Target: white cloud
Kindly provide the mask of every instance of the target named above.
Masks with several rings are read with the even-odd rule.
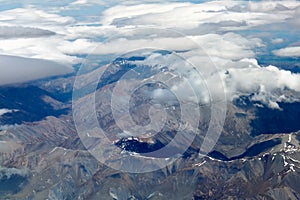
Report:
[[[0,40],[0,53],[10,55],[23,56],[31,59],[36,58],[53,61],[68,65],[72,65],[82,61],[77,55],[90,53],[99,55],[114,54],[122,54],[135,49],[152,48],[182,51],[177,54],[183,58],[195,64],[198,70],[205,72],[207,81],[216,88],[214,92],[218,93],[218,84],[215,77],[219,74],[227,85],[226,92],[233,97],[238,94],[246,94],[255,93],[252,100],[258,100],[273,108],[278,108],[277,102],[284,101],[291,101],[290,97],[282,98],[282,94],[286,89],[298,91],[299,76],[272,66],[266,67],[260,67],[256,59],[257,48],[263,48],[266,44],[252,32],[253,28],[268,30],[269,25],[275,25],[281,30],[281,26],[292,25],[298,28],[300,12],[300,1],[262,1],[258,2],[246,1],[212,1],[200,3],[185,3],[143,0],[115,1],[75,0],[66,7],[40,10],[34,7],[20,8],[0,12],[0,26],[12,28],[10,30],[0,29],[0,37],[5,38]],[[81,15],[81,8],[93,5],[98,6],[99,10],[99,16],[92,16],[94,20],[85,19],[81,22],[77,14]],[[290,57],[300,56],[300,47],[288,47],[272,52],[278,56]],[[161,62],[168,63],[174,62],[173,55],[153,56],[145,61],[149,63]],[[48,67],[44,74],[38,74],[26,80],[62,72],[56,68],[51,71]],[[273,45],[287,41],[283,36],[271,35]],[[75,8],[79,10],[71,16],[61,16],[59,12]],[[165,31],[157,29],[140,29],[136,27],[150,27],[170,28],[175,31]],[[201,48],[207,53],[216,65],[216,69],[206,62],[207,58]],[[199,81],[192,74],[188,74],[196,86]],[[49,33],[56,33],[46,39],[38,37]],[[248,30],[244,35],[233,32],[237,30]],[[16,75],[11,72],[12,80],[17,80]],[[182,63],[178,62],[176,67],[178,71]],[[40,70],[28,67],[32,72]],[[101,14],[104,7],[109,7]],[[176,35],[176,31],[183,33]],[[0,68],[2,70],[8,70],[8,68]],[[19,79],[23,80],[20,75]]]
[[[122,54],[131,51],[139,49],[149,48],[164,49],[180,51],[185,50],[190,50],[197,47],[196,45],[190,42],[190,40],[184,37],[178,38],[168,37],[170,38],[160,38],[134,39],[130,39],[122,37],[123,38],[117,38],[113,40],[102,43],[93,42],[90,40],[81,39],[66,43],[66,44],[59,47],[63,52],[70,54],[82,54],[86,53],[102,55],[113,54]]]
[[[73,25],[76,21],[71,17],[65,17],[55,14],[48,13],[44,11],[33,8],[18,8],[0,12],[0,37],[3,36],[0,40],[0,54],[19,56],[31,58],[43,59],[58,62],[65,65],[72,65],[81,61],[76,57],[67,55],[59,51],[57,47],[58,45],[67,42],[63,36],[68,34],[67,27]],[[47,38],[36,36],[42,36],[47,34]]]
[[[70,40],[79,39],[85,38],[85,39],[89,38],[93,39],[101,37],[108,38],[106,37],[112,36],[122,31],[123,30],[114,26],[89,26],[86,24],[82,24],[84,25],[76,26],[72,26],[66,27],[66,29],[68,33],[65,37]]]
[[[296,6],[300,4],[299,2],[251,2],[248,3],[239,1],[211,1],[197,4],[189,3],[148,4],[125,6],[126,5],[112,7],[104,12],[102,19],[103,24],[108,25],[126,26],[127,25],[145,25],[143,24],[174,28],[178,30],[183,30],[197,28],[204,24],[210,24],[217,23],[216,29],[222,29],[221,25],[228,26],[228,22],[234,22],[244,26],[229,27],[232,29],[247,29],[256,26],[282,22],[292,17],[294,13],[291,9],[295,9]]]
[[[53,61],[58,62],[62,64],[70,66],[79,62],[80,62],[80,59],[74,56],[70,56],[65,54],[58,49],[58,45],[66,43],[64,39],[57,37],[48,37],[47,39],[43,38],[26,38],[10,39],[0,40],[0,53],[8,55],[15,55],[30,58],[41,59]]]
[[[71,2],[68,7],[70,9],[74,6],[79,6],[77,5],[85,6],[89,6],[93,5],[95,6],[100,5],[106,7],[110,7],[118,5],[135,5],[147,3],[151,4],[156,3],[164,3],[171,2],[175,2],[178,0],[109,0],[111,1],[103,0],[76,0],[72,2]]]
[[[132,18],[136,16],[142,16],[146,15],[150,13],[153,15],[157,13],[168,13],[168,12],[173,10],[176,8],[188,5],[190,5],[190,3],[174,3],[170,4],[145,4],[129,6],[123,5],[119,6],[115,6],[103,12],[102,21],[103,24],[106,25],[113,24],[115,20],[124,18],[128,19]]]
[[[104,12],[102,20],[103,24],[107,26],[115,26],[120,28],[150,25],[153,26],[170,28],[187,34],[189,38],[198,43],[200,47],[204,49],[216,64],[219,71],[217,71],[227,84],[226,92],[232,97],[243,94],[248,95],[254,93],[253,100],[261,101],[264,104],[272,108],[279,108],[278,102],[285,101],[295,101],[298,99],[282,98],[282,94],[289,90],[299,92],[299,74],[293,74],[289,71],[281,70],[274,66],[264,67],[259,66],[256,60],[256,48],[261,48],[265,46],[262,40],[258,38],[242,36],[229,31],[248,29],[249,30],[255,27],[266,28],[271,24],[276,24],[280,26],[294,18],[297,12],[297,7],[300,3],[296,1],[275,1],[251,2],[229,1],[214,1],[196,4],[190,3],[162,4],[149,4],[126,6],[124,5],[111,8]],[[126,39],[114,40],[106,44],[100,44],[100,50],[96,53],[103,54],[107,50],[111,53],[122,53],[129,49],[148,47],[159,47],[170,50],[188,50],[179,54],[193,63],[199,63],[197,67],[200,71],[209,72],[209,66],[205,66],[205,59],[201,58],[201,51],[199,57],[199,51],[182,37],[166,37],[158,34],[156,38],[146,39],[147,35],[142,39],[128,40]],[[275,44],[284,42],[284,38],[278,38],[271,41]],[[160,61],[164,58],[153,57],[152,62]],[[216,84],[209,77],[206,77],[209,84]],[[296,52],[300,52],[298,49],[290,49],[295,57]],[[208,28],[212,33],[208,34],[205,32],[204,28]],[[165,62],[169,62],[171,57],[165,56]],[[278,51],[280,54],[287,53]],[[226,69],[229,74],[225,75]],[[147,60],[145,62],[151,63],[151,61]]]
[[[273,51],[274,54],[281,57],[300,57],[300,46],[295,46],[297,47],[288,47],[276,50]]]
[[[0,26],[0,39],[3,38],[28,38],[43,37],[55,35],[55,33],[51,31],[36,28],[17,26]]]
[[[81,61],[78,57],[67,55],[59,51],[57,47],[58,45],[66,42],[63,36],[67,34],[66,28],[74,24],[75,20],[71,17],[66,17],[51,13],[31,7],[26,8],[17,8],[0,12],[0,55],[0,73],[0,85],[30,81],[42,78],[64,74],[72,72],[73,70],[71,66]]]
[[[83,5],[88,3],[88,0],[77,0],[75,1],[69,4],[72,5]]]
[[[251,92],[260,90],[263,85],[263,91],[271,91],[277,89],[283,90],[288,89],[294,90],[300,93],[300,74],[294,74],[289,71],[281,70],[274,66],[267,66],[269,67],[247,68],[238,69],[234,68],[228,69],[230,79],[235,81],[233,83],[235,88],[246,93],[251,93]]]
[[[299,6],[295,8],[294,11],[294,15],[292,16],[291,17],[288,21],[291,25],[292,28],[296,27],[294,28],[299,29],[300,25],[300,5],[297,5]]]
[[[208,57],[202,56],[197,56],[197,52],[190,51],[187,53],[178,53],[179,57],[174,54],[163,55],[157,54],[153,54],[143,61],[138,61],[139,64],[145,64],[154,66],[158,64],[163,67],[166,66],[187,78],[192,86],[201,102],[208,102],[209,95],[212,95],[215,99],[222,98],[222,92],[226,93],[229,100],[232,100],[238,96],[243,95],[251,95],[251,99],[254,101],[258,101],[268,107],[275,109],[280,109],[278,102],[292,102],[299,101],[299,97],[297,95],[300,91],[300,74],[293,73],[289,71],[282,70],[274,66],[262,67],[258,64],[257,60],[253,58],[248,58],[235,61],[225,58],[212,57],[212,60],[217,67],[215,69]],[[184,83],[178,82],[174,88],[174,91],[180,92],[183,96],[188,97],[194,96],[194,93],[188,93],[186,89],[190,87]],[[190,62],[202,76],[197,75],[195,70],[192,69],[190,65],[188,68]],[[222,88],[222,80],[225,84],[225,88]],[[200,94],[196,92],[200,90]],[[288,96],[293,93],[294,95]]]
[[[98,43],[92,41],[87,39],[78,39],[76,40],[71,42],[67,41],[59,46],[58,45],[58,49],[62,52],[66,54],[76,55],[77,54],[89,54],[93,53],[93,51],[98,45]]]
[[[25,26],[23,25],[29,26],[33,28],[38,28],[51,31],[60,34],[66,34],[65,30],[66,26],[74,24],[76,21],[71,17],[64,17],[57,14],[54,14],[33,8],[18,8],[14,9],[0,12],[0,25],[5,26]]]
[[[204,50],[208,54],[213,57],[217,57],[234,60],[256,56],[252,49],[258,47],[264,46],[261,40],[257,38],[250,38],[248,39],[237,34],[231,33],[227,33],[223,35],[213,34],[209,34],[201,36],[185,36],[179,35],[171,37],[164,37],[165,33],[159,32],[164,30],[156,30],[154,28],[153,32],[158,31],[159,34],[154,34],[154,37],[147,36],[146,33],[142,32],[134,31],[128,32],[129,37],[125,37],[117,38],[104,42],[94,42],[91,40],[83,39],[79,39],[71,42],[67,42],[58,47],[60,51],[69,54],[85,54],[87,53],[103,55],[110,54],[121,54],[138,49],[152,48],[179,51],[197,51],[199,48]],[[137,38],[143,38],[141,39],[129,38],[132,33],[137,33]],[[144,32],[151,31],[151,29],[145,29]],[[172,30],[168,32],[172,35]],[[162,33],[162,37],[158,36]]]
[[[52,62],[44,60],[37,59],[33,59],[4,55],[0,55],[0,85],[12,84],[17,83],[30,81],[43,78],[52,76],[61,75],[73,72],[73,69],[68,67],[63,66],[57,63]]]
[[[272,44],[279,44],[284,42],[284,39],[280,38],[276,38],[271,40]]]
[[[236,95],[245,95],[254,94],[251,99],[254,100],[259,101],[268,106],[272,108],[277,108],[277,102],[298,101],[298,99],[294,99],[282,98],[284,94],[288,91],[300,92],[300,74],[295,74],[289,71],[282,70],[274,66],[263,67],[259,67],[245,68],[232,68],[228,69],[228,73],[225,78],[227,85],[231,92],[230,96],[233,97]]]
[[[240,35],[233,33],[227,33],[223,35],[213,34],[209,34],[202,36],[198,36],[192,37],[200,46],[204,51],[208,53],[209,56],[215,57],[226,58],[224,59],[234,60],[246,58],[250,58],[255,56],[253,49],[257,47],[261,47],[264,45],[262,41],[258,38],[250,38],[250,39],[243,37]]]

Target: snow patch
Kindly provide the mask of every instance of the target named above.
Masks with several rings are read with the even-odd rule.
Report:
[[[200,167],[206,163],[208,161],[204,161],[201,163],[194,164],[194,167]]]
[[[0,116],[4,115],[4,114],[16,112],[19,110],[13,109],[14,110],[3,108],[1,109],[0,110]]]

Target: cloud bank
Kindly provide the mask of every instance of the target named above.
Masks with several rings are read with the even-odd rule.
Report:
[[[299,97],[287,94],[299,92],[299,74],[283,70],[275,66],[260,67],[258,58],[263,53],[269,56],[280,57],[300,57],[300,48],[294,43],[300,40],[296,33],[299,31],[300,1],[203,1],[197,3],[193,2],[164,1],[160,0],[152,1],[111,1],[75,0],[58,4],[40,5],[28,2],[23,8],[16,8],[0,11],[0,53],[17,57],[0,56],[1,67],[0,84],[6,84],[30,80],[70,72],[70,68],[64,68],[54,63],[70,66],[84,62],[82,55],[92,54],[104,57],[108,55],[116,55],[126,53],[129,49],[154,48],[170,50],[192,63],[196,63],[197,69],[208,74],[205,78],[209,84],[214,84],[214,76],[220,75],[226,87],[226,92],[231,100],[240,95],[251,95],[252,99],[272,108],[278,108],[278,102],[288,102],[299,101]],[[172,55],[152,55],[143,62],[149,63],[162,62],[172,64],[179,71],[179,64],[174,63]],[[216,66],[214,71],[211,66],[206,66],[203,52],[207,53]],[[155,27],[171,29],[174,33],[148,29],[144,31],[142,27]],[[195,83],[200,82],[191,74],[187,74]],[[98,14],[94,15],[89,13],[88,9],[96,10]],[[22,73],[18,74],[12,71],[17,70]],[[27,64],[25,69],[23,62]]]
[[[0,86],[3,85],[11,84],[30,81],[47,77],[60,75],[69,73],[73,72],[73,69],[59,64],[54,62],[38,59],[32,59],[20,57],[3,55],[0,55]]]
[[[40,29],[36,28],[25,27],[17,26],[0,26],[0,36],[1,40],[3,37],[4,39],[9,38],[30,38],[41,37],[45,37],[55,35],[55,33],[51,31],[47,30]]]

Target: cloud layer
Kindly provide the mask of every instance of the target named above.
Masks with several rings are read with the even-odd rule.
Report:
[[[72,0],[55,4],[40,3],[27,1],[19,8],[11,8],[0,12],[0,53],[19,57],[0,56],[1,84],[20,82],[70,72],[70,68],[64,68],[54,62],[69,66],[83,62],[82,55],[92,54],[104,58],[108,55],[116,55],[125,53],[131,50],[143,48],[153,48],[170,50],[192,63],[196,63],[197,69],[207,74],[206,79],[209,84],[214,84],[214,76],[219,75],[226,85],[226,92],[231,99],[242,94],[251,94],[253,99],[273,108],[278,108],[278,102],[284,102],[299,101],[296,97],[288,97],[286,90],[299,93],[299,75],[281,69],[275,66],[264,67],[259,65],[258,57],[263,54],[276,57],[300,57],[299,45],[295,45],[300,39],[297,33],[300,27],[299,19],[300,15],[300,1],[205,1],[197,3],[193,2],[165,1],[160,0],[154,1],[117,1]],[[176,65],[172,60],[172,55],[151,56],[144,61],[150,63],[161,62]],[[205,64],[206,53],[217,67],[215,69]],[[189,74],[190,79],[197,83],[193,75]],[[20,75],[13,72],[13,70],[20,71]],[[28,58],[25,62],[21,56]],[[165,27],[172,31],[164,31]],[[23,62],[27,63],[25,70]]]
[[[11,84],[30,81],[47,77],[65,74],[73,72],[73,69],[59,64],[54,62],[44,60],[36,59],[32,59],[20,57],[3,55],[0,55],[0,86],[2,85]]]
[[[45,37],[55,35],[55,33],[48,30],[46,30],[35,28],[26,27],[16,26],[0,26],[0,38],[26,38]]]

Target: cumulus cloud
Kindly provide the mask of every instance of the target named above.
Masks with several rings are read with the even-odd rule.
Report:
[[[228,69],[228,73],[225,78],[227,85],[234,94],[230,95],[233,97],[237,94],[247,95],[254,94],[252,97],[253,100],[261,101],[263,103],[271,107],[276,108],[276,102],[280,102],[286,100],[282,96],[285,92],[289,90],[291,91],[300,92],[300,74],[296,74],[285,70],[281,70],[274,66],[267,66],[269,67],[264,67],[242,68],[238,69],[236,68],[232,68]]]
[[[73,69],[68,67],[63,66],[54,62],[38,59],[33,59],[4,55],[0,55],[0,85],[3,85],[17,83],[30,81],[47,77],[61,75],[73,72]],[[11,112],[7,110],[2,110],[3,114],[5,112]]]

